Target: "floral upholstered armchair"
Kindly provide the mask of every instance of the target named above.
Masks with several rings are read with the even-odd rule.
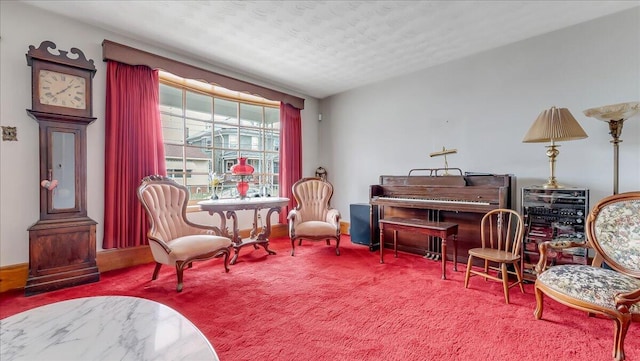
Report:
[[[292,246],[291,255],[294,256],[295,246],[295,241],[298,240],[300,245],[303,239],[318,241],[319,240],[326,240],[326,244],[329,245],[332,238],[336,242],[335,255],[340,255],[339,245],[340,241],[340,220],[341,216],[339,211],[330,207],[329,203],[333,193],[333,187],[331,183],[319,177],[311,177],[301,179],[292,186],[292,191],[297,204],[295,209],[291,210],[288,215],[289,227],[289,234]]]
[[[624,341],[631,322],[640,322],[640,192],[629,192],[604,198],[591,210],[586,222],[588,243],[564,242],[545,242],[540,244],[541,259],[537,266],[538,275],[535,285],[535,290],[537,305],[533,315],[539,320],[542,316],[544,295],[572,308],[585,311],[590,315],[599,314],[614,320],[614,344],[612,356],[616,360],[625,360]],[[577,246],[584,246],[595,249],[595,257],[592,265],[559,265],[546,268],[546,254],[554,250]],[[603,260],[611,269],[600,267]]]

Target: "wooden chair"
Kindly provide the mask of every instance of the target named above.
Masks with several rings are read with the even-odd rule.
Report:
[[[195,224],[189,221],[186,216],[186,209],[189,199],[188,189],[169,178],[161,176],[148,176],[143,179],[138,189],[137,195],[147,214],[149,222],[149,230],[147,235],[156,266],[153,273],[152,280],[156,279],[162,264],[175,266],[177,274],[177,292],[181,292],[183,287],[183,271],[186,265],[191,267],[193,261],[202,261],[217,257],[224,257],[224,264],[225,272],[229,272],[229,256],[232,243],[230,239],[222,236],[219,228]]]
[[[332,238],[336,243],[335,255],[340,255],[339,245],[340,241],[340,214],[338,210],[330,208],[329,203],[333,193],[333,186],[328,182],[318,177],[302,178],[291,187],[297,204],[295,209],[291,210],[288,215],[289,227],[289,234],[292,246],[291,255],[294,256],[295,248],[295,241],[298,239],[301,245],[302,238],[315,241],[320,240],[326,240],[326,244],[329,245]]]
[[[464,287],[468,288],[469,280],[471,275],[481,275],[485,280],[489,279],[499,281],[503,283],[505,301],[509,305],[509,288],[519,284],[520,290],[524,293],[520,263],[521,259],[520,253],[524,230],[524,221],[518,212],[510,209],[496,209],[489,212],[481,219],[481,248],[473,248],[468,251],[469,256],[465,276]],[[474,269],[473,264],[475,258],[481,259],[484,263],[482,270]],[[510,284],[509,277],[511,273],[517,277],[517,281]]]
[[[534,313],[535,319],[541,319],[543,310],[543,296],[546,295],[560,303],[572,308],[585,311],[590,315],[598,314],[614,320],[614,345],[612,355],[615,360],[625,360],[624,341],[631,321],[640,321],[640,191],[608,196],[596,204],[587,217],[586,224],[588,242],[579,243],[568,241],[552,241],[541,243],[539,247],[541,257],[536,267],[538,274],[535,284],[536,306]],[[596,253],[591,266],[571,264],[547,267],[547,252],[572,247],[594,248]],[[603,259],[610,268],[601,268]]]

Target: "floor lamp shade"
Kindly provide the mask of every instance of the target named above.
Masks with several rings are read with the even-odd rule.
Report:
[[[619,164],[619,145],[622,141],[620,138],[622,131],[624,121],[640,113],[640,102],[629,102],[627,103],[622,103],[609,105],[585,110],[584,113],[586,116],[595,118],[607,122],[609,125],[609,133],[612,137],[611,143],[613,144],[614,154],[613,194],[618,194],[618,176],[619,172],[618,168]]]
[[[525,135],[523,141],[525,143],[551,143],[546,147],[548,148],[546,153],[549,158],[550,170],[550,176],[547,183],[542,187],[547,188],[558,188],[562,187],[557,183],[555,176],[555,160],[559,152],[557,148],[556,142],[582,139],[589,137],[567,108],[558,108],[554,106],[549,109],[542,111]]]

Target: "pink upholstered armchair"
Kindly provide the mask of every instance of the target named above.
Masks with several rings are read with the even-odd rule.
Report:
[[[162,264],[175,266],[177,274],[177,292],[183,291],[183,269],[187,266],[191,266],[193,261],[200,261],[223,256],[225,272],[229,272],[229,256],[232,243],[230,239],[222,236],[219,228],[195,224],[189,221],[186,216],[186,209],[189,199],[188,189],[169,178],[161,176],[148,176],[143,179],[138,189],[138,197],[148,216],[150,229],[147,234],[151,251],[156,262],[152,280],[156,279]]]
[[[301,179],[293,185],[292,190],[297,204],[296,208],[290,211],[288,215],[289,227],[289,234],[292,246],[291,255],[294,256],[295,250],[295,241],[299,239],[299,245],[305,239],[316,241],[325,239],[328,246],[332,238],[336,243],[335,255],[340,255],[339,245],[340,241],[340,214],[338,210],[330,208],[329,203],[333,193],[333,186],[328,182],[320,178],[314,177]]]

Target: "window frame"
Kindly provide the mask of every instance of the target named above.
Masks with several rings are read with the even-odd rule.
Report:
[[[277,196],[279,184],[279,148],[281,129],[279,115],[280,103],[256,96],[233,91],[206,83],[181,78],[163,71],[159,71],[160,87],[167,86],[180,91],[180,108],[175,107],[165,109],[159,98],[159,108],[163,126],[163,132],[166,133],[166,122],[172,121],[181,122],[181,129],[175,130],[173,139],[164,134],[163,139],[168,176],[187,187],[191,194],[189,205],[195,205],[199,201],[210,198],[214,190],[213,177],[219,165],[225,177],[222,188],[217,187],[219,198],[235,198],[236,182],[227,171],[228,166],[236,164],[239,157],[247,157],[249,162],[255,169],[250,195],[266,195]],[[193,115],[198,113],[190,109],[187,100],[190,94],[202,95],[209,98],[209,111],[203,111],[201,117]],[[235,117],[234,122],[216,120],[217,102],[228,102],[235,106]],[[236,142],[233,146],[220,135],[220,142],[215,141],[217,129],[231,129],[236,132]],[[243,119],[243,108],[251,110],[255,119]],[[197,161],[200,165],[207,163],[208,174],[194,168]],[[277,110],[276,117],[272,116],[268,119],[268,109]],[[189,134],[189,125],[196,129],[193,134]],[[175,155],[176,147],[181,148],[180,156]],[[200,158],[193,154],[209,154]],[[203,177],[207,177],[206,184],[201,184]],[[224,154],[217,163],[217,155]],[[259,114],[259,125],[256,121]],[[270,143],[272,149],[268,149]]]

